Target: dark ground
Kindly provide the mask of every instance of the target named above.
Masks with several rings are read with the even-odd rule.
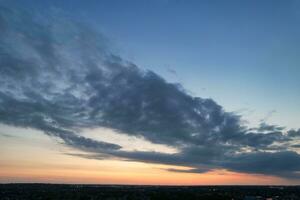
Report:
[[[243,199],[247,200],[258,199],[278,199],[282,200],[289,199],[300,199],[300,186],[139,186],[105,185],[70,185],[48,184],[0,184],[0,200],[39,200],[43,199],[52,200],[86,200],[109,199],[194,199],[209,200],[213,199],[220,200],[234,199],[236,200]]]

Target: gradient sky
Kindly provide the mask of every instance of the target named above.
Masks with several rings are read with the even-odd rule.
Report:
[[[300,184],[300,157],[298,153],[300,132],[300,58],[300,0],[281,1],[262,0],[246,1],[184,1],[178,0],[144,1],[98,1],[60,0],[38,1],[32,0],[0,1],[0,124],[0,182],[118,183],[129,184]]]
[[[143,68],[153,70],[170,81],[183,83],[184,87],[197,96],[213,98],[228,110],[246,112],[244,117],[254,123],[269,115],[268,113],[275,111],[269,121],[293,128],[298,128],[300,110],[295,108],[299,107],[299,91],[300,79],[299,57],[300,31],[299,23],[300,17],[300,2],[296,0],[288,1],[257,0],[251,1],[177,1],[124,1],[92,1],[88,3],[81,1],[57,1],[33,1],[30,5],[27,0],[26,6],[39,10],[54,8],[62,10],[72,17],[86,20],[106,35],[111,42],[113,47],[120,54]]]

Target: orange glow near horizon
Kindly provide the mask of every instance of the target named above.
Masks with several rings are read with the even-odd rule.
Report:
[[[75,151],[60,144],[56,141],[37,131],[26,129],[3,127],[7,133],[11,133],[11,137],[0,135],[1,139],[0,152],[0,182],[4,183],[27,182],[60,183],[97,184],[128,184],[151,185],[246,185],[253,184],[257,185],[298,184],[284,179],[269,176],[246,174],[231,172],[224,170],[217,170],[201,174],[172,172],[166,170],[170,168],[189,169],[184,167],[156,164],[116,160],[96,160],[67,155],[66,153]]]
[[[259,175],[246,174],[230,172],[223,170],[218,170],[202,174],[188,173],[170,172],[165,170],[174,166],[163,165],[114,160],[94,160],[71,156],[64,155],[59,164],[53,165],[51,163],[33,162],[14,163],[4,166],[0,166],[0,182],[32,182],[55,183],[67,183],[90,184],[127,184],[150,185],[247,185],[251,184],[260,185],[283,184],[292,184],[286,180],[278,178]],[[176,168],[185,169],[182,167],[178,167]]]
[[[162,169],[148,167],[139,169],[138,168],[134,171],[126,169],[122,171],[117,169],[108,171],[99,169],[98,170],[78,169],[25,169],[23,170],[10,168],[4,169],[2,167],[0,174],[0,182],[33,182],[56,183],[68,183],[91,184],[126,184],[149,185],[250,185],[248,184],[262,185],[291,184],[289,181],[278,178],[265,176],[261,175],[255,175],[227,172],[220,170],[202,174],[168,172]],[[140,163],[136,164],[140,166]],[[122,167],[120,163],[119,167]]]

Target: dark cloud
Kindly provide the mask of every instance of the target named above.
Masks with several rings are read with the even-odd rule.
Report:
[[[206,167],[208,168],[201,168],[187,169],[189,170],[183,169],[176,169],[174,168],[166,169],[171,172],[176,172],[191,173],[203,173],[211,171],[213,169]]]
[[[274,132],[278,131],[278,132],[283,130],[286,128],[284,127],[283,127],[275,125],[266,124],[265,122],[262,122],[258,128],[254,128],[252,129],[257,131],[264,132]]]
[[[291,145],[291,147],[296,148],[300,148],[300,144],[293,144],[295,145]]]
[[[181,85],[166,82],[163,78],[151,71],[144,71],[134,64],[111,52],[104,36],[83,23],[73,21],[57,12],[40,15],[29,14],[23,11],[0,6],[0,123],[22,127],[28,127],[40,130],[52,137],[60,138],[65,144],[89,153],[77,155],[88,158],[102,159],[108,156],[128,160],[184,166],[191,167],[189,171],[170,169],[171,171],[199,173],[221,168],[249,173],[260,173],[287,177],[296,173],[300,169],[298,154],[289,150],[291,139],[300,132],[291,130],[286,134],[283,127],[262,123],[259,127],[249,128],[242,124],[241,116],[235,113],[227,112],[212,99],[206,99],[189,95]],[[154,152],[125,151],[118,145],[94,140],[80,136],[81,129],[96,127],[111,128],[120,133],[144,138],[149,141],[170,146],[177,148],[179,152],[171,154]]]
[[[287,176],[296,178],[300,177],[298,173],[300,165],[300,157],[297,153],[290,151],[284,151],[280,152],[269,153],[265,152],[255,152],[237,155],[229,158],[221,164],[225,167],[232,170],[251,173],[264,174],[283,176]]]
[[[288,132],[288,136],[291,137],[300,137],[300,129],[296,130],[289,130]]]

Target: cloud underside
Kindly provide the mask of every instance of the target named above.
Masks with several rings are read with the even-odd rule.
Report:
[[[0,9],[0,123],[20,127],[27,127],[39,130],[52,137],[58,137],[67,145],[86,152],[85,157],[96,159],[111,157],[144,162],[165,164],[191,167],[191,170],[182,170],[168,169],[171,171],[201,173],[216,169],[225,169],[238,172],[264,174],[291,178],[299,178],[300,164],[300,157],[296,150],[299,145],[295,141],[300,135],[300,130],[287,130],[280,126],[276,126],[263,123],[258,127],[250,128],[243,124],[240,116],[234,113],[227,112],[213,100],[198,97],[194,97],[187,93],[181,85],[169,83],[154,72],[142,70],[132,62],[123,59],[112,52],[106,38],[91,27],[81,22],[76,22],[58,12],[51,12],[37,15],[3,6]],[[167,153],[132,151],[124,151],[120,145],[98,141],[79,135],[83,129],[101,127],[112,129],[120,133],[144,138],[153,143],[166,145],[178,149],[177,153]]]

